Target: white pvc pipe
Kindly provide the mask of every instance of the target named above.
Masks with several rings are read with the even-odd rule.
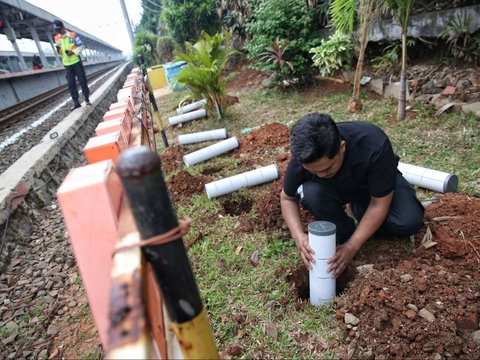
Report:
[[[177,124],[189,121],[196,119],[202,118],[206,116],[206,110],[204,109],[200,109],[195,111],[194,111],[184,114],[171,117],[168,120],[171,126],[172,125],[177,125]]]
[[[335,254],[336,248],[336,227],[333,223],[325,221],[316,221],[309,224],[308,229],[308,236],[309,244],[314,251],[314,255],[315,262],[309,272],[310,302],[314,305],[320,306],[329,301],[336,295],[336,282],[331,273],[327,273],[328,267],[327,260]]]
[[[238,139],[236,137],[232,137],[225,140],[216,143],[186,155],[183,158],[184,162],[187,167],[204,161],[237,148],[239,145]]]
[[[201,142],[214,140],[223,139],[227,138],[227,133],[226,128],[222,129],[218,129],[201,132],[194,133],[181,135],[180,134],[178,138],[179,144],[184,145],[197,143]]]
[[[457,192],[458,188],[458,177],[453,174],[408,164],[399,162],[398,169],[410,184],[422,187],[431,190],[443,193],[448,192]]]
[[[203,99],[181,107],[176,109],[177,114],[179,115],[187,113],[197,109],[207,104],[207,100],[205,99]]]
[[[279,175],[277,165],[273,164],[268,166],[267,166],[240,174],[205,184],[206,193],[209,199],[221,196],[243,188],[257,185],[277,179]]]

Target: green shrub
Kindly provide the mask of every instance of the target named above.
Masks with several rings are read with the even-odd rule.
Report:
[[[337,71],[349,66],[352,56],[353,45],[350,36],[338,31],[327,39],[322,39],[319,46],[311,49],[309,53],[313,53],[312,59],[315,66],[319,67],[320,74],[323,76],[327,76],[331,75]]]
[[[133,57],[134,61],[137,65],[141,65],[139,62],[139,55],[143,56],[144,63],[146,67],[148,67],[157,64],[157,55],[155,50],[157,43],[157,36],[151,33],[147,32],[141,32],[136,35],[135,41],[135,45],[133,53]]]
[[[255,61],[252,67],[264,73],[270,73],[275,71],[277,65],[264,59],[258,60],[267,47],[271,46],[277,37],[289,41],[288,47],[283,55],[284,59],[292,64],[293,70],[289,76],[303,78],[310,74],[312,70],[311,65],[312,63],[309,54],[309,50],[313,47],[317,46],[320,42],[317,31],[318,27],[318,10],[315,6],[313,9],[307,9],[303,0],[260,0],[253,11],[251,19],[246,26],[248,34],[250,38],[245,47],[248,53],[249,60]]]
[[[173,57],[174,57],[175,43],[171,37],[166,36],[162,36],[157,38],[156,49],[157,57],[158,61],[163,64],[172,61]]]
[[[222,117],[226,103],[225,98],[226,82],[221,76],[231,54],[234,52],[231,47],[231,34],[225,31],[211,36],[204,32],[200,39],[194,44],[187,42],[185,44],[185,52],[175,52],[176,56],[176,60],[182,60],[187,62],[186,67],[177,75],[177,82],[188,85],[194,99],[206,98],[208,101],[208,107],[218,118]]]
[[[178,45],[183,46],[185,41],[193,41],[199,38],[203,31],[211,34],[217,32],[220,28],[220,20],[216,11],[217,0],[164,0],[161,16],[166,25],[168,32]]]

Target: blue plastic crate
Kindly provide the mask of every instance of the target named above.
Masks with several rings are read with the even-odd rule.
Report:
[[[182,86],[178,83],[176,82],[176,78],[180,71],[185,67],[187,63],[184,61],[180,61],[173,63],[165,64],[164,67],[165,72],[167,80],[168,83],[170,88],[175,92],[181,91],[187,88],[187,86]]]

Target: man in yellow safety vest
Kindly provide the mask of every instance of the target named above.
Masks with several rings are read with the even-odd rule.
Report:
[[[91,105],[89,98],[89,90],[86,76],[82,61],[79,55],[85,47],[78,35],[74,32],[67,31],[64,26],[63,22],[59,20],[55,20],[53,23],[55,32],[56,34],[54,39],[57,51],[61,58],[66,71],[66,76],[71,96],[74,102],[74,106],[71,110],[81,107],[79,100],[78,90],[76,84],[76,78],[78,79],[85,99],[86,105]]]

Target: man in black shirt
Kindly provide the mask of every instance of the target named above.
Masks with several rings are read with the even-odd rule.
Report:
[[[377,126],[364,122],[344,122],[335,124],[330,115],[314,113],[302,117],[292,128],[290,137],[292,157],[286,172],[281,197],[282,214],[306,266],[311,269],[313,251],[308,243],[308,236],[303,230],[299,210],[299,202],[309,210],[317,220],[330,221],[336,225],[339,245],[335,254],[328,262],[333,276],[337,277],[342,273],[361,247],[375,232],[396,236],[408,236],[417,232],[423,222],[423,207],[416,197],[415,191],[397,169],[398,157],[394,153],[387,135]],[[346,214],[345,209],[348,206],[359,221],[357,228],[353,219]]]

